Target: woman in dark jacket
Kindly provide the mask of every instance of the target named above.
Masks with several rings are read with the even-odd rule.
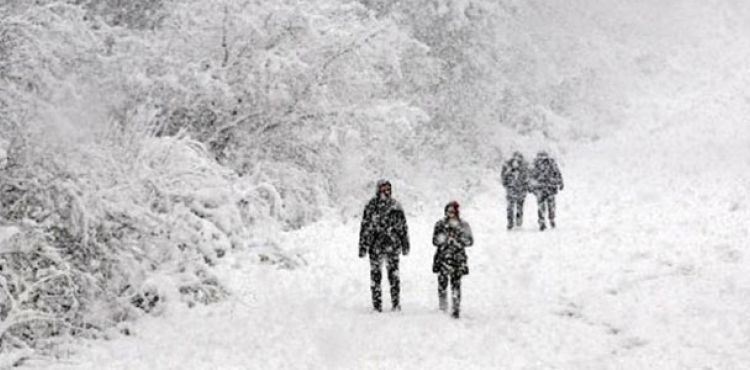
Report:
[[[439,307],[442,311],[447,311],[447,286],[450,281],[452,297],[452,317],[458,318],[460,309],[460,284],[461,278],[469,273],[465,248],[474,244],[471,229],[468,223],[460,219],[459,206],[458,202],[452,201],[445,206],[445,217],[436,223],[433,236],[433,245],[437,247],[433,263],[433,272],[438,274],[438,285]]]

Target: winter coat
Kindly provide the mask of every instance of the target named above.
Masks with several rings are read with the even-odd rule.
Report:
[[[361,225],[359,243],[359,255],[363,256],[368,253],[372,255],[379,255],[382,253],[402,253],[406,256],[409,252],[409,248],[408,227],[403,209],[397,201],[391,198],[383,199],[376,197],[371,199],[365,207]]]
[[[435,224],[433,236],[433,245],[437,247],[433,262],[433,272],[438,273],[443,272],[449,274],[467,275],[469,273],[467,257],[465,249],[473,245],[473,237],[471,229],[467,222],[460,220],[454,225],[450,222],[448,218],[443,218]]]
[[[501,174],[502,183],[506,190],[508,197],[515,198],[524,198],[529,190],[529,168],[527,162],[521,159],[514,157],[504,163]],[[518,161],[518,165],[513,167],[513,161]]]
[[[556,194],[563,186],[563,180],[559,169],[555,160],[548,157],[537,157],[534,161],[534,165],[531,171],[529,184],[530,190],[536,194],[546,193],[547,194]]]

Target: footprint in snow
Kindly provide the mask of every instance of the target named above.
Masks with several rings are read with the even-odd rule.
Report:
[[[743,254],[740,250],[736,249],[731,246],[727,244],[721,244],[714,247],[717,257],[721,262],[735,264],[740,262],[743,258]]]

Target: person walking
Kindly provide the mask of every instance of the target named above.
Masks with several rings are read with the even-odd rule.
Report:
[[[528,191],[528,177],[529,167],[523,156],[520,152],[516,151],[510,159],[503,164],[501,175],[502,179],[502,184],[506,191],[507,213],[507,229],[510,230],[514,227],[521,227],[523,222],[523,210],[524,204]]]
[[[363,258],[369,254],[370,266],[371,290],[373,309],[378,312],[382,312],[382,296],[381,285],[383,265],[386,265],[387,274],[390,285],[390,294],[393,311],[401,310],[400,297],[399,258],[402,253],[405,257],[409,252],[408,228],[404,212],[399,202],[392,198],[392,190],[391,183],[386,180],[379,180],[377,184],[376,195],[369,201],[365,207],[361,224],[359,242],[359,257]]]
[[[461,295],[461,278],[469,273],[466,248],[473,245],[473,237],[469,223],[460,218],[459,205],[456,201],[452,201],[445,206],[444,211],[445,217],[441,219],[435,224],[433,236],[433,245],[437,248],[434,257],[432,271],[438,275],[438,290],[439,308],[442,312],[448,310],[447,292],[448,284],[450,283],[452,302],[451,317],[458,319],[460,315]]]
[[[540,231],[544,231],[546,227],[545,217],[548,217],[550,226],[556,228],[556,202],[555,198],[558,192],[562,190],[564,186],[562,176],[555,160],[549,156],[546,152],[540,151],[536,156],[530,176],[530,188],[537,198],[538,210],[538,220]]]

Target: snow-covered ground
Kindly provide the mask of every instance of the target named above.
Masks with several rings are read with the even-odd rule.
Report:
[[[471,274],[463,280],[463,317],[455,321],[437,310],[436,279],[430,269],[433,248],[429,242],[433,223],[441,216],[442,208],[431,209],[425,214],[409,214],[412,253],[401,262],[403,312],[372,313],[370,309],[368,263],[356,257],[358,219],[344,224],[323,220],[284,237],[288,248],[303,255],[309,266],[290,271],[259,265],[240,253],[228,256],[218,272],[233,294],[226,302],[190,309],[173,306],[159,317],[148,317],[131,326],[132,336],[119,336],[112,340],[80,342],[73,355],[57,362],[29,362],[26,366],[68,369],[361,368],[651,369],[745,369],[750,367],[750,266],[747,220],[750,215],[748,129],[731,122],[688,128],[623,133],[601,142],[578,146],[565,156],[562,168],[567,187],[559,196],[558,230],[537,232],[534,199],[528,197],[524,230],[505,232],[503,192],[499,189],[478,196],[461,212],[474,228],[476,243],[469,253]]]

